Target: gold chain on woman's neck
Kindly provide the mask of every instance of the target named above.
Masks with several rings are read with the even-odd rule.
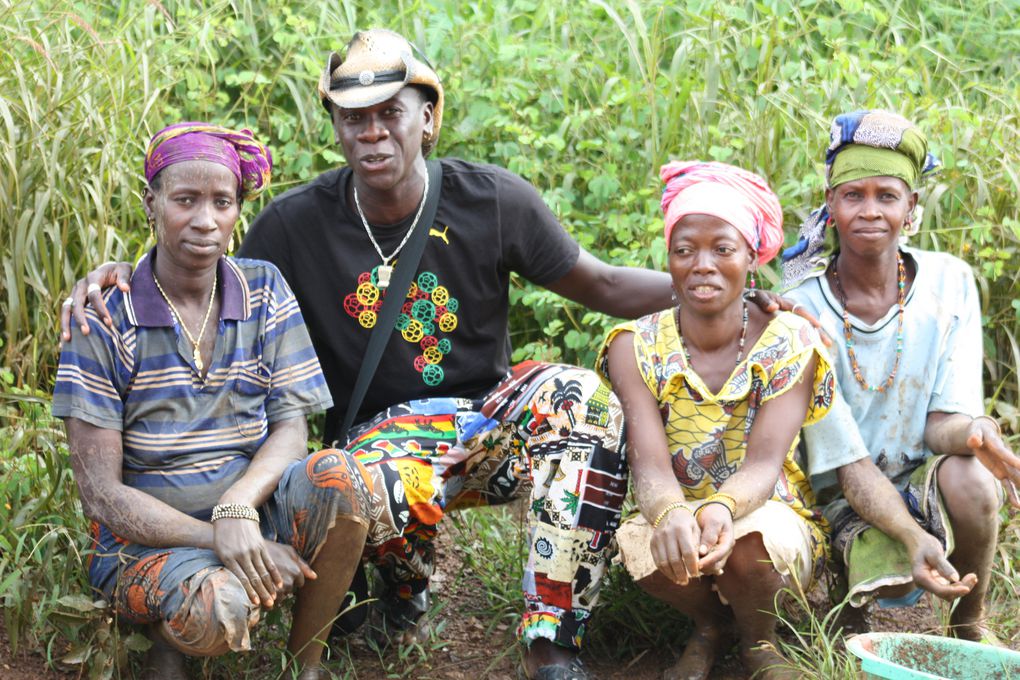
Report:
[[[195,338],[187,327],[182,316],[176,308],[164,290],[155,274],[153,269],[153,278],[158,290],[169,306],[172,312],[177,318],[181,327],[189,341],[193,347],[193,357],[197,370],[201,373],[204,368],[204,363],[201,356],[200,344],[212,310],[217,285],[218,275],[218,266],[216,271],[214,271],[214,278],[207,309],[200,328],[197,339]]]

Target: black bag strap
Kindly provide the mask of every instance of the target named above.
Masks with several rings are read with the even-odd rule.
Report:
[[[375,325],[372,331],[341,427],[334,439],[334,446],[343,444],[370,385],[389,339],[394,329],[396,320],[423,253],[429,230],[433,225],[437,211],[442,179],[442,170],[439,160],[426,161],[429,186],[419,223],[415,226],[415,230],[401,252],[397,262]]]

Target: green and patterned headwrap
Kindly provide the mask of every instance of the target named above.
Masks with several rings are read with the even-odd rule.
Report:
[[[829,189],[847,182],[878,176],[900,177],[913,191],[922,179],[935,172],[940,166],[938,159],[928,152],[927,139],[921,130],[899,114],[881,110],[864,110],[838,115],[830,128],[830,144],[826,153],[826,184]],[[828,208],[824,204],[813,212],[801,226],[798,243],[782,252],[783,288],[789,288],[806,278],[824,273],[833,247],[826,237],[829,218]]]
[[[928,153],[927,139],[921,130],[900,115],[882,110],[873,110],[841,115],[834,120],[830,132],[830,144],[826,156],[827,186],[831,188],[847,182],[875,176],[889,176],[901,178],[911,189],[916,188],[921,176],[938,166],[938,161]]]

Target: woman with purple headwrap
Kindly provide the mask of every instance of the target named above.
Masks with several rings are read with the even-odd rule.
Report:
[[[306,415],[329,408],[331,400],[294,296],[273,264],[224,256],[244,200],[255,198],[269,183],[270,152],[247,132],[201,123],[185,123],[165,128],[153,138],[146,153],[144,207],[156,244],[136,265],[129,292],[111,288],[104,296],[113,323],[105,324],[89,309],[89,334],[77,330],[62,351],[53,404],[53,414],[64,419],[83,509],[93,521],[94,551],[89,560],[89,581],[124,621],[147,625],[153,644],[146,659],[147,678],[185,678],[184,655],[205,656],[250,649],[249,629],[288,593],[298,592],[288,648],[302,679],[319,678],[323,640],[345,594],[365,543],[371,487],[360,464],[343,452],[328,449],[307,457]]]
[[[736,631],[746,671],[759,677],[781,677],[775,654],[761,644],[775,641],[774,599],[783,588],[795,585],[807,588],[825,564],[827,527],[817,511],[809,485],[793,456],[802,424],[820,419],[830,407],[834,378],[818,335],[804,319],[786,312],[773,316],[748,303],[743,292],[748,281],[753,295],[755,269],[775,256],[782,243],[782,213],[776,197],[760,176],[723,163],[685,162],[663,166],[665,237],[677,306],[616,327],[608,334],[598,365],[619,396],[627,423],[628,453],[640,515],[624,522],[617,534],[623,562],[641,588],[694,619],[694,631],[678,664],[666,672],[665,678],[707,678],[716,657],[729,649]]]

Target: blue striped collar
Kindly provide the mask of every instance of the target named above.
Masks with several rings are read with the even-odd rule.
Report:
[[[154,247],[136,263],[131,280],[131,290],[126,295],[127,308],[131,323],[136,326],[149,327],[169,327],[173,325],[173,319],[169,308],[156,286],[152,270],[152,263],[156,248]],[[230,257],[221,257],[218,263],[218,276],[221,294],[220,320],[247,320],[251,314],[250,293],[245,276]]]

